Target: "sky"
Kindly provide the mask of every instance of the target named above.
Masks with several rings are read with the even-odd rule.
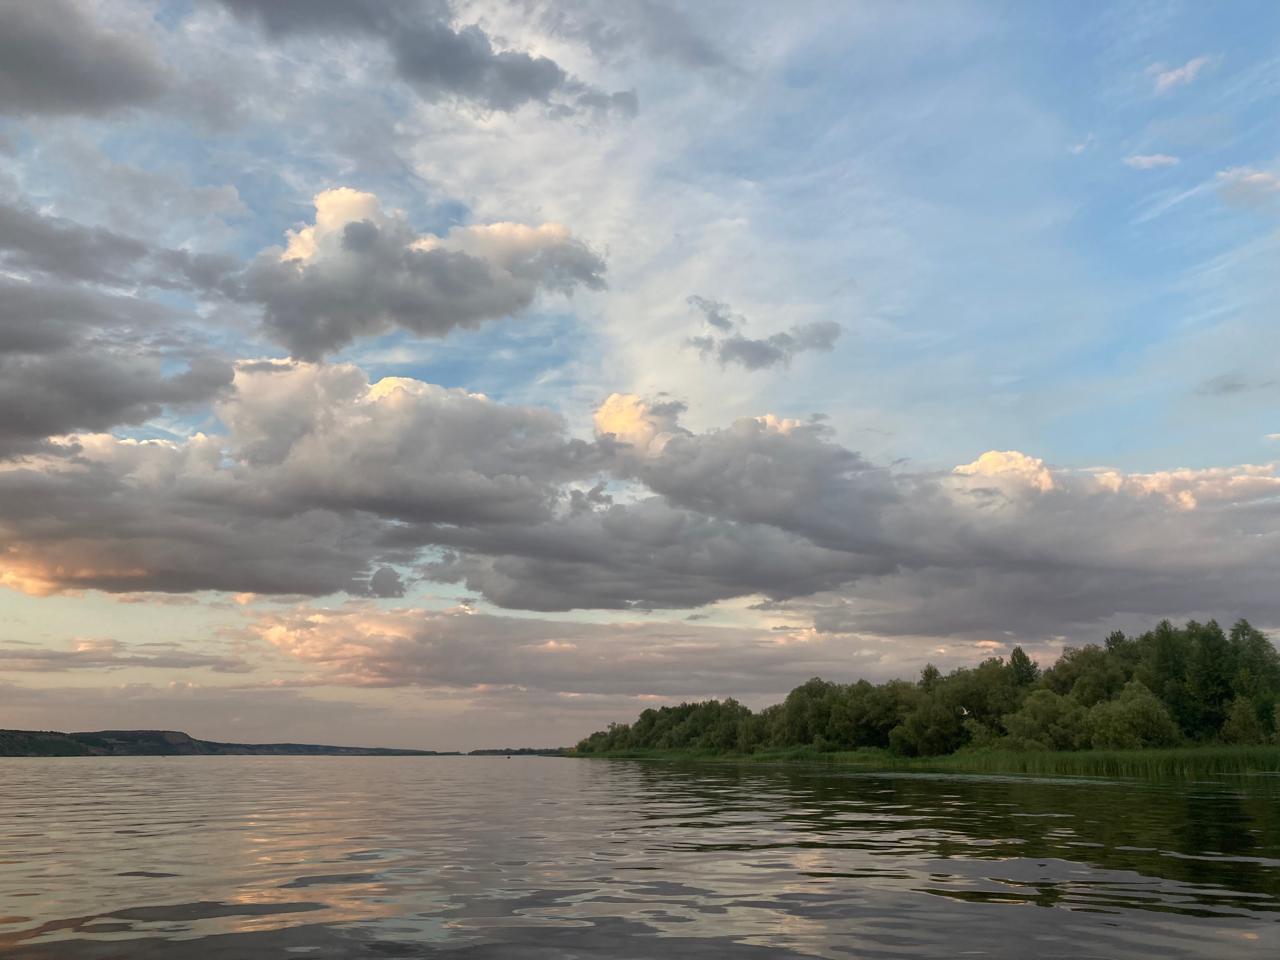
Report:
[[[820,3],[366,0],[0,0],[0,726],[39,729],[170,728],[208,739],[454,748],[566,744],[652,705],[718,696],[764,706],[809,677],[879,680],[974,664],[1022,645],[1036,660],[1168,617],[1280,623],[1280,7],[1273,3]]]

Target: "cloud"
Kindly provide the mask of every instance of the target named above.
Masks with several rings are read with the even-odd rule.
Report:
[[[1237,372],[1228,372],[1213,377],[1203,382],[1196,390],[1197,394],[1216,397],[1229,397],[1268,389],[1276,386],[1279,381],[1273,379],[1263,380],[1248,377]]]
[[[215,398],[231,384],[232,365],[211,347],[189,317],[144,295],[149,287],[203,289],[227,285],[236,262],[231,258],[156,247],[120,233],[38,213],[27,206],[0,201],[0,459],[48,446],[45,439],[76,431],[97,431],[148,421],[169,408],[188,408]]]
[[[394,376],[372,383],[354,366],[262,361],[239,365],[233,391],[216,406],[226,435],[143,442],[84,435],[0,468],[0,582],[35,593],[94,588],[118,593],[214,590],[260,594],[398,596],[416,579],[458,583],[496,606],[528,610],[693,608],[731,598],[762,597],[781,610],[819,618],[823,632],[947,634],[1008,627],[1054,635],[1122,613],[1160,616],[1209,610],[1280,620],[1266,585],[1279,574],[1271,541],[1280,529],[1280,475],[1275,464],[1139,473],[1059,470],[1019,450],[989,451],[951,471],[910,473],[887,470],[842,446],[822,424],[761,415],[700,433],[682,426],[682,406],[615,394],[599,406],[593,440],[572,437],[562,419],[549,412]]]
[[[891,562],[834,551],[770,526],[720,520],[674,506],[655,496],[634,503],[606,505],[591,511],[578,511],[523,528],[470,527],[438,530],[432,538],[457,550],[422,568],[424,576],[446,582],[459,582],[499,607],[532,610],[693,608],[729,598],[758,594],[787,598],[850,584],[869,569],[884,570]]]
[[[103,114],[125,107],[149,103],[164,94],[170,82],[169,72],[154,50],[138,37],[104,29],[93,21],[91,4],[69,0],[0,0],[0,114]]]
[[[16,672],[60,672],[69,670],[137,668],[182,670],[198,668],[207,668],[219,673],[241,673],[250,670],[249,664],[240,658],[188,652],[176,646],[170,646],[162,652],[136,653],[118,640],[80,640],[69,650],[41,648],[0,648],[0,670]]]
[[[1090,131],[1083,140],[1068,147],[1068,152],[1077,156],[1082,154],[1096,144],[1096,138],[1094,133]]]
[[[1154,64],[1147,69],[1147,74],[1153,78],[1153,88],[1155,93],[1160,94],[1166,93],[1177,87],[1190,84],[1195,80],[1200,72],[1211,62],[1211,58],[1204,56],[1199,56],[1189,60],[1181,66],[1170,68],[1162,64]]]
[[[56,284],[0,280],[0,458],[43,447],[46,438],[81,430],[99,431],[123,424],[139,424],[160,414],[166,407],[192,405],[212,399],[231,384],[232,370],[228,361],[183,336],[173,313],[151,302],[127,295],[113,295]]]
[[[1141,170],[1148,170],[1177,165],[1180,161],[1178,157],[1165,154],[1151,154],[1149,155],[1132,155],[1125,158],[1122,163],[1131,168]]]
[[[973,462],[953,468],[956,474],[970,477],[983,478],[1004,485],[1005,490],[1023,487],[1041,493],[1046,493],[1054,489],[1053,475],[1041,459],[1032,457],[1017,451],[988,451]]]
[[[635,113],[637,104],[634,92],[607,93],[572,77],[552,59],[517,50],[496,50],[491,38],[477,25],[454,27],[446,3],[409,4],[362,0],[334,3],[309,0],[221,0],[235,15],[259,23],[271,37],[312,36],[362,37],[382,46],[391,58],[395,74],[427,102],[456,97],[487,109],[510,113],[529,103],[539,103],[564,113],[616,111],[628,116]]]
[[[575,3],[555,2],[541,5],[541,18],[553,34],[585,42],[597,57],[609,61],[638,52],[648,60],[667,60],[687,69],[737,72],[721,49],[692,23],[686,10],[654,0],[633,4],[618,4],[588,1]]]
[[[130,441],[99,435],[52,442],[50,451],[0,469],[0,581],[35,594],[90,587],[113,592],[221,590],[232,592],[318,595],[336,591],[394,597],[403,589],[397,572],[378,568],[412,560],[427,541],[417,527],[532,523],[553,514],[563,482],[593,469],[593,447],[566,437],[562,419],[546,411],[495,404],[481,396],[393,377],[373,385],[354,367],[263,363],[241,365],[232,392],[216,409],[230,432],[221,438],[198,434],[184,441]]]
[[[232,256],[165,248],[98,226],[89,226],[64,218],[40,213],[25,205],[0,200],[0,265],[10,272],[37,273],[62,280],[125,288],[149,287],[231,291],[232,275],[239,265]]]
[[[736,330],[746,320],[740,315],[731,313],[727,304],[696,295],[688,297],[688,303],[702,313],[704,320],[712,329],[711,333],[689,339],[689,344],[697,348],[704,357],[714,357],[722,368],[735,363],[750,371],[789,365],[797,354],[808,351],[829,352],[843,331],[835,321],[817,321],[793,326],[788,332],[780,332],[763,339],[747,338]]]
[[[853,655],[846,644],[825,644],[804,629],[786,633],[754,628],[731,628],[647,620],[604,624],[470,613],[465,610],[384,609],[354,601],[335,608],[300,607],[257,617],[249,631],[284,656],[320,671],[315,678],[334,685],[471,689],[498,687],[557,694],[673,697],[731,693],[745,695],[783,691],[819,672],[831,673]]]
[[[602,288],[604,264],[600,257],[558,223],[532,227],[511,223],[456,227],[442,237],[416,233],[400,211],[384,211],[374,195],[340,187],[315,195],[316,222],[290,232],[287,247],[264,250],[245,271],[243,297],[263,305],[267,332],[299,359],[315,359],[358,338],[401,328],[421,336],[442,336],[456,328],[473,328],[486,321],[512,315],[530,306],[539,292],[570,293],[577,287]]]
[[[86,227],[63,218],[44,216],[25,206],[0,203],[0,255],[9,269],[37,271],[73,279],[97,282],[122,282],[151,251],[147,243],[97,227]]]
[[[1219,172],[1216,176],[1219,194],[1227,203],[1244,208],[1259,208],[1274,204],[1280,200],[1280,177],[1273,172],[1260,170],[1250,167],[1234,167]]]

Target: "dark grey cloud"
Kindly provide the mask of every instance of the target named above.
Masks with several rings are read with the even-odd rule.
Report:
[[[454,548],[455,552],[421,568],[427,578],[462,584],[496,605],[513,609],[560,611],[582,608],[620,609],[691,608],[729,598],[758,593],[781,598],[807,594],[848,584],[869,571],[885,570],[884,561],[828,549],[770,526],[719,520],[673,507],[659,497],[638,502],[578,513],[519,528],[439,528],[414,532],[422,539]]]
[[[48,466],[33,459],[0,473],[0,541],[7,584],[35,593],[72,589],[96,589],[116,593],[147,591],[184,593],[202,590],[317,595],[338,591],[365,594],[370,557],[378,555],[378,525],[372,520],[301,507],[288,512],[269,502],[260,505],[216,470],[222,452],[214,445],[202,443],[130,445],[104,440],[85,443],[77,459],[61,466]]]
[[[151,287],[209,289],[229,281],[235,262],[227,257],[165,249],[110,230],[39,213],[24,204],[0,201],[0,268],[10,276],[0,280],[0,458],[48,447],[44,439],[76,431],[99,431],[122,425],[143,423],[169,408],[205,403],[231,384],[231,364],[204,345],[204,335],[195,332],[179,313],[134,291]]]
[[[745,322],[745,318],[732,312],[729,304],[694,294],[687,297],[687,303],[702,313],[706,323],[717,330],[727,333],[734,330],[738,325]]]
[[[251,264],[244,275],[243,298],[262,305],[267,333],[299,359],[316,359],[359,338],[401,328],[421,336],[442,336],[457,328],[469,328],[525,310],[540,292],[570,293],[577,287],[602,288],[604,263],[596,253],[558,224],[534,228],[511,224],[453,228],[444,238],[416,234],[401,214],[383,212],[374,196],[343,188],[317,194],[317,223],[294,234],[289,248],[264,250]]]
[[[732,313],[727,304],[696,295],[688,297],[688,302],[703,315],[703,320],[713,329],[710,333],[690,338],[688,342],[705,357],[713,358],[723,367],[736,364],[750,371],[789,366],[796,355],[807,351],[830,352],[843,331],[835,321],[816,321],[792,326],[789,331],[776,333],[762,339],[744,336],[737,327],[746,322],[741,315]]]
[[[486,109],[510,112],[532,102],[553,107],[555,112],[596,112],[615,110],[627,115],[635,112],[636,98],[631,92],[607,93],[569,76],[554,60],[522,51],[496,49],[491,38],[477,25],[456,26],[447,3],[364,0],[341,2],[297,0],[221,0],[237,16],[257,22],[272,38],[285,39],[294,35],[340,35],[344,40],[357,35],[382,46],[390,57],[395,74],[428,102],[449,98],[468,101]]]
[[[148,244],[103,228],[84,226],[62,218],[43,215],[23,205],[0,202],[0,257],[9,269],[37,271],[78,280],[98,282],[121,282],[132,273],[136,265],[151,252]]]
[[[12,272],[42,274],[62,280],[118,287],[191,288],[198,291],[234,292],[234,277],[240,263],[229,255],[193,252],[183,249],[169,249],[99,226],[82,224],[62,217],[41,213],[24,204],[0,199],[0,265]]]
[[[0,114],[101,114],[125,107],[153,102],[164,94],[171,81],[169,71],[154,49],[139,37],[106,29],[93,20],[91,5],[70,0],[0,0]]]
[[[182,334],[179,319],[169,310],[142,298],[44,282],[0,280],[0,458],[47,447],[44,438],[80,431],[103,431],[122,424],[140,424],[160,414],[166,407],[205,403],[231,385],[231,363]]]

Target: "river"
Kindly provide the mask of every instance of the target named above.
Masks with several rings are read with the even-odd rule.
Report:
[[[161,758],[0,759],[0,956],[16,958],[364,958],[636,958],[1145,957],[1268,958],[1280,957],[1280,777],[1229,777],[1198,782],[857,773],[798,767],[677,766],[651,762],[522,758],[167,757]]]

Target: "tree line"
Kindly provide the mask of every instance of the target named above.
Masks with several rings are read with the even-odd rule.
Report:
[[[1175,627],[1167,620],[1137,637],[1114,631],[1104,643],[1067,648],[1052,666],[1042,670],[1019,646],[1006,658],[997,657],[944,674],[927,664],[916,681],[834,683],[815,677],[791,691],[783,702],[755,712],[732,698],[647,709],[631,724],[614,724],[580,741],[575,750],[582,754],[651,750],[751,753],[769,749],[807,747],[822,750],[886,749],[899,756],[937,756],[968,747],[1047,750],[1126,749],[1200,743],[1277,743],[1277,701],[1280,697],[1280,655],[1267,636],[1242,619],[1225,632],[1215,620]]]

